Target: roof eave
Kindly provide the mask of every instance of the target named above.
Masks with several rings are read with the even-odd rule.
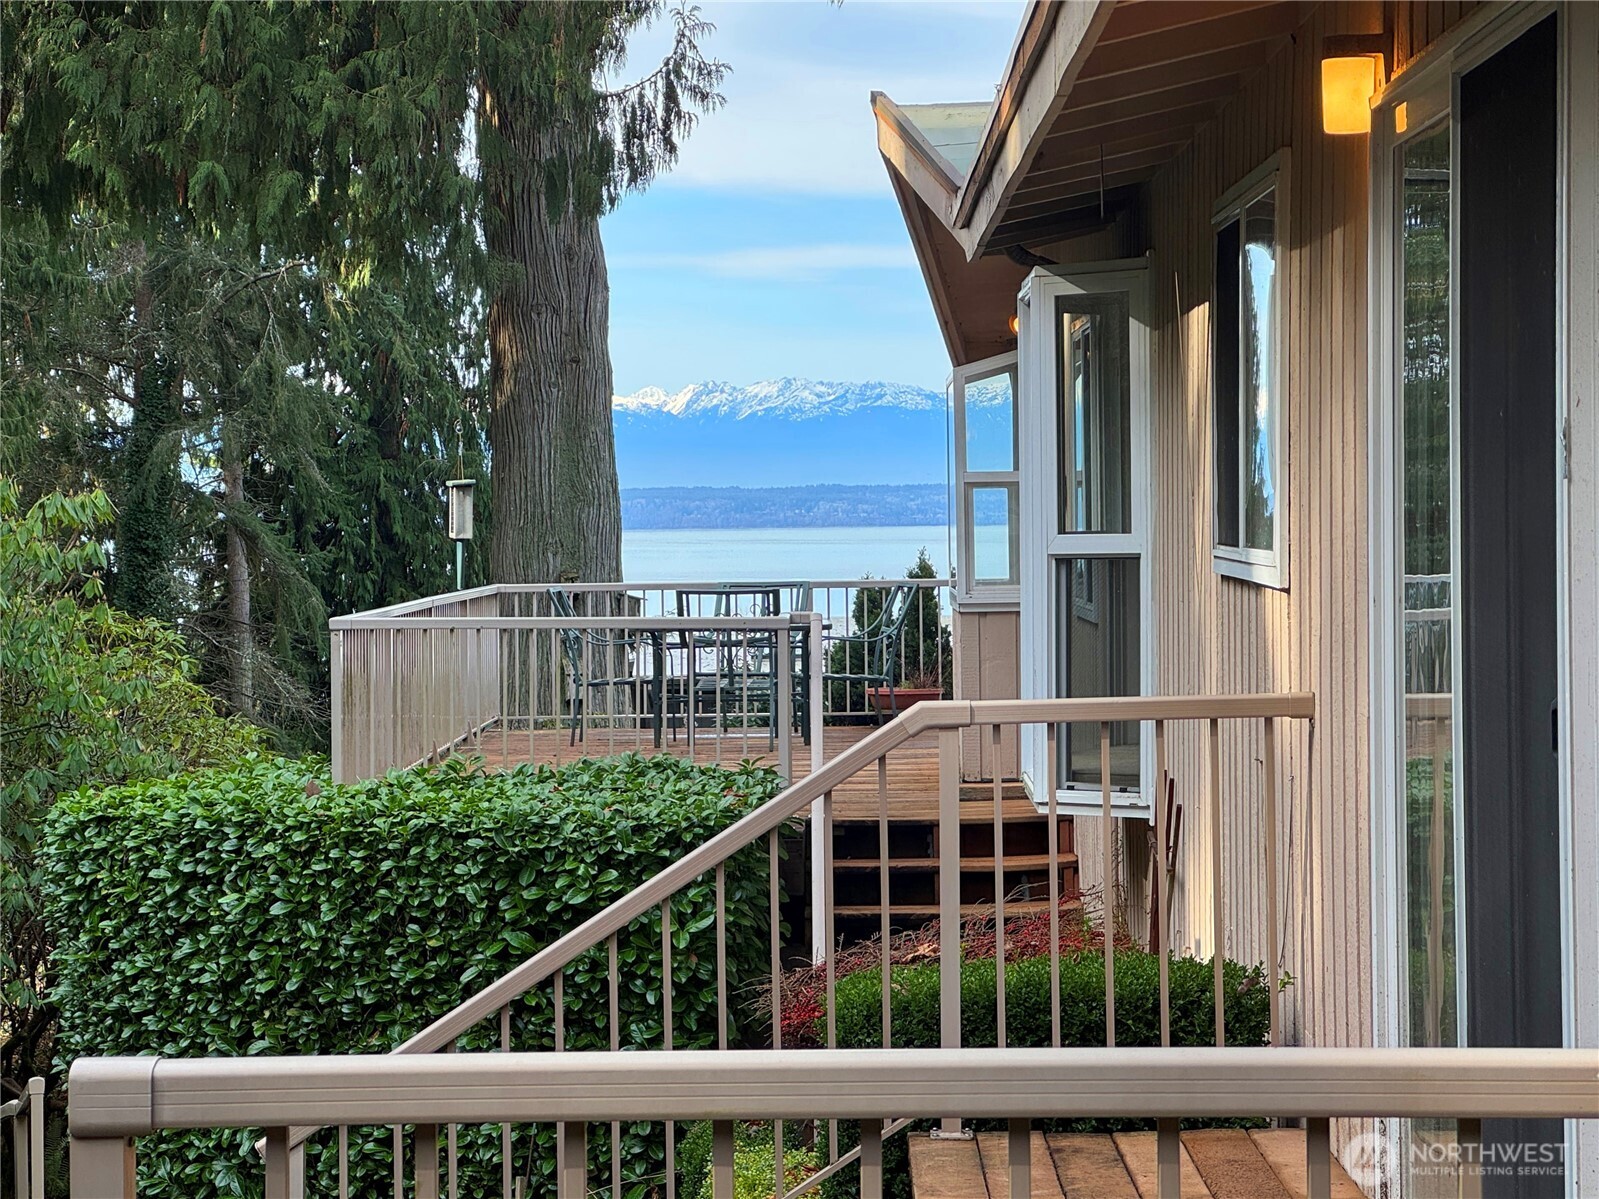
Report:
[[[1032,0],[1014,45],[1001,88],[982,135],[972,168],[960,185],[947,222],[971,260],[984,254],[1008,201],[1029,168],[1114,9],[1116,0],[1080,0],[1074,4],[1055,0]]]
[[[879,151],[898,177],[906,182],[929,208],[948,226],[953,210],[954,201],[963,181],[961,174],[931,143],[893,100],[880,90],[871,93],[872,108],[877,120]]]

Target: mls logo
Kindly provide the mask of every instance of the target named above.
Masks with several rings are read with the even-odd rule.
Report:
[[[1389,1139],[1377,1131],[1361,1132],[1349,1141],[1342,1156],[1342,1162],[1351,1180],[1366,1194],[1377,1194],[1382,1182],[1392,1176],[1395,1153]]]

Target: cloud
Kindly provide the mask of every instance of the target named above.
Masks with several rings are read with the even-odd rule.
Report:
[[[733,66],[724,86],[726,107],[706,115],[683,144],[679,161],[654,186],[815,195],[882,196],[887,186],[868,97],[880,89],[901,103],[989,100],[1005,64],[1006,49],[1020,17],[1020,5],[1008,2],[987,4],[706,4],[704,14],[718,25],[705,50]],[[648,46],[633,56],[640,69],[651,58]]]
[[[749,247],[731,250],[698,253],[676,252],[619,253],[612,255],[608,265],[613,270],[657,270],[690,271],[726,278],[757,279],[790,282],[816,282],[856,270],[913,269],[917,263],[909,245],[824,243],[820,244]]]

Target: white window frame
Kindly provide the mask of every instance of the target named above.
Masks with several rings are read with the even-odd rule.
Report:
[[[1272,397],[1271,454],[1276,503],[1273,514],[1273,548],[1268,550],[1221,544],[1215,501],[1219,471],[1216,417],[1219,398],[1215,393],[1214,376],[1206,383],[1211,393],[1212,469],[1211,521],[1214,571],[1220,575],[1281,590],[1288,590],[1289,435],[1286,361],[1289,326],[1286,316],[1286,226],[1289,209],[1290,151],[1285,147],[1278,150],[1226,192],[1215,204],[1212,215],[1211,258],[1215,260],[1215,236],[1226,224],[1241,219],[1248,205],[1269,192],[1275,192],[1272,316],[1272,358],[1269,364]],[[1240,541],[1244,531],[1245,480],[1242,395],[1234,398],[1239,407],[1239,459],[1235,466],[1238,476]],[[1244,292],[1240,280],[1239,359],[1241,370],[1244,327],[1241,308]],[[1211,297],[1212,339],[1220,333],[1213,323],[1216,310],[1214,282]]]
[[[1369,683],[1370,868],[1374,957],[1371,985],[1374,1044],[1382,1048],[1406,1044],[1402,798],[1396,781],[1403,736],[1398,693],[1402,499],[1398,428],[1396,275],[1393,260],[1396,190],[1393,150],[1404,137],[1453,109],[1456,79],[1555,11],[1560,17],[1560,132],[1557,233],[1557,419],[1562,458],[1557,507],[1560,583],[1559,745],[1569,748],[1561,763],[1561,842],[1554,868],[1561,872],[1563,954],[1561,988],[1565,1045],[1599,1045],[1599,909],[1590,864],[1599,857],[1599,811],[1593,802],[1599,775],[1599,750],[1574,730],[1592,726],[1599,690],[1578,680],[1593,679],[1599,643],[1580,634],[1599,603],[1599,555],[1592,549],[1599,481],[1599,419],[1576,399],[1599,388],[1599,321],[1595,246],[1599,244],[1599,127],[1588,118],[1599,95],[1599,11],[1592,6],[1542,3],[1480,7],[1428,47],[1374,98],[1370,159],[1368,419],[1370,564]],[[1599,1128],[1592,1122],[1566,1121],[1567,1196],[1599,1192]],[[1403,1121],[1379,1121],[1390,1154],[1398,1155]],[[1468,997],[1463,983],[1456,997],[1461,1029],[1466,1027]]]
[[[953,603],[964,610],[1014,610],[1020,605],[1020,530],[1022,502],[1021,492],[1018,355],[1013,351],[954,368],[948,384],[953,422],[952,447],[953,479],[951,519],[955,535],[955,581]],[[968,469],[965,390],[968,384],[1009,373],[1011,389],[1012,469],[1007,471],[975,471]],[[980,487],[1009,487],[1017,497],[1016,511],[1008,531],[1014,583],[975,578],[975,518],[973,494]]]
[[[1057,639],[1058,563],[1069,558],[1135,558],[1139,563],[1139,622],[1140,692],[1151,694],[1156,676],[1152,570],[1152,412],[1147,260],[1138,258],[1033,270],[1020,293],[1018,308],[1021,326],[1017,423],[1021,473],[1021,680],[1024,698],[1044,698],[1056,695]],[[1129,529],[1125,532],[1058,532],[1061,487],[1057,331],[1058,300],[1074,295],[1126,292],[1129,300]],[[1140,739],[1140,785],[1137,790],[1112,789],[1112,812],[1115,817],[1153,818],[1153,739],[1146,724]],[[1048,794],[1037,783],[1048,776],[1046,729],[1039,725],[1023,725],[1021,733],[1023,783],[1037,804]],[[1054,786],[1059,812],[1102,815],[1100,785]]]

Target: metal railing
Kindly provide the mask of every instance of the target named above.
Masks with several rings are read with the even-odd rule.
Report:
[[[414,1199],[459,1199],[454,1155],[440,1159],[440,1128],[514,1122],[556,1124],[563,1158],[554,1183],[557,1199],[585,1199],[593,1182],[587,1145],[590,1127],[624,1122],[712,1122],[711,1189],[716,1199],[734,1196],[735,1121],[772,1122],[818,1117],[859,1121],[860,1196],[875,1199],[884,1195],[883,1135],[905,1119],[940,1115],[955,1095],[971,1117],[1008,1120],[1008,1193],[1014,1199],[1031,1197],[1032,1123],[1051,1118],[1139,1117],[1157,1120],[1157,1193],[1163,1199],[1179,1196],[1181,1118],[1304,1118],[1308,1199],[1331,1199],[1333,1172],[1329,1122],[1335,1118],[1431,1118],[1456,1120],[1458,1194],[1482,1194],[1482,1118],[1593,1118],[1599,1115],[1599,1050],[1587,1049],[1057,1049],[793,1051],[446,1055],[415,1062],[391,1057],[310,1057],[180,1060],[149,1058],[81,1059],[71,1072],[72,1199],[120,1199],[136,1196],[133,1139],[163,1129],[265,1127],[265,1199],[297,1199],[306,1192],[302,1164],[295,1159],[293,1123],[412,1126]]]
[[[673,752],[689,753],[705,728],[710,760],[770,752],[789,760],[785,730],[800,729],[809,741],[822,724],[876,720],[883,698],[869,682],[828,677],[812,696],[811,680],[848,673],[859,664],[845,640],[870,625],[892,587],[911,587],[915,594],[896,642],[896,684],[927,683],[938,695],[949,695],[951,654],[947,579],[886,579],[742,583],[673,582],[564,584],[577,618],[557,612],[547,585],[495,585],[418,600],[330,620],[333,771],[338,781],[351,781],[477,749],[494,763],[557,762],[581,756],[660,748],[661,734],[671,735]],[[793,653],[777,652],[776,641],[790,636]]]
[[[333,771],[336,781],[351,781],[460,754],[484,756],[491,764],[558,763],[582,757],[666,749],[714,764],[770,755],[788,777],[795,731],[809,743],[821,736],[824,654],[822,621],[810,612],[767,617],[554,616],[520,614],[538,605],[496,592],[462,601],[459,612],[440,614],[428,608],[396,615],[358,615],[333,621]]]
[[[605,1028],[613,1051],[637,1041],[620,1026],[621,993],[652,995],[659,1004],[660,1049],[674,1049],[674,961],[684,959],[674,935],[673,902],[679,891],[710,879],[715,894],[715,918],[696,948],[699,960],[713,960],[718,1012],[715,1047],[730,1050],[729,928],[726,913],[728,862],[742,851],[764,852],[767,865],[765,926],[736,929],[745,962],[765,950],[764,989],[770,1000],[769,1047],[784,1049],[780,834],[796,817],[811,817],[813,887],[825,1004],[817,1039],[838,1050],[833,886],[834,792],[848,785],[875,790],[878,840],[877,872],[882,906],[879,967],[890,971],[889,878],[895,864],[889,833],[889,766],[891,755],[938,749],[938,831],[943,846],[958,846],[974,802],[962,796],[961,737],[970,729],[997,742],[1005,729],[1041,724],[1048,747],[1049,777],[1056,777],[1058,743],[1067,724],[1099,729],[1103,819],[1112,818],[1111,729],[1116,723],[1141,722],[1153,737],[1157,778],[1165,782],[1168,725],[1199,725],[1207,747],[1207,782],[1196,788],[1212,834],[1214,1044],[1227,1044],[1223,899],[1229,888],[1259,899],[1267,918],[1248,943],[1235,931],[1234,952],[1264,962],[1269,1005],[1267,1044],[1282,1043],[1278,957],[1278,860],[1277,749],[1280,723],[1307,720],[1315,714],[1313,695],[1285,694],[923,703],[869,734],[773,798],[417,1033],[393,1052],[406,1057],[446,1053],[487,1041],[512,1054],[513,1005],[536,999],[554,1013],[552,1049],[567,1052],[567,1021],[576,1016],[591,1039]],[[962,1048],[962,921],[976,910],[992,913],[995,933],[997,1047],[1007,1049],[1005,968],[1013,875],[1020,863],[1005,842],[1003,786],[997,779],[979,809],[991,803],[993,892],[976,903],[964,893],[962,852],[942,853],[937,866],[941,1051],[950,1054]],[[1026,856],[1025,868],[1046,872],[1045,903],[1028,905],[1048,926],[1050,1049],[1062,1048],[1062,905],[1058,811],[1051,787],[1044,851]],[[1262,726],[1263,764],[1258,787],[1222,792],[1219,729],[1235,722]],[[781,1127],[774,1134],[774,1189],[779,1199],[792,1199],[825,1175],[864,1158],[866,1147],[843,1148],[835,1117],[817,1137],[824,1169],[798,1188],[787,1184]],[[1258,811],[1262,835],[1234,848],[1260,854],[1260,867],[1224,879],[1223,829],[1251,823],[1222,817],[1224,804],[1231,816]],[[1172,1040],[1169,919],[1156,921],[1160,1046]],[[564,982],[569,974],[606,980],[607,1012],[568,1013]],[[660,925],[659,957],[619,963],[619,937],[638,921]],[[1106,1049],[1117,1049],[1115,954],[1103,952]],[[945,1091],[938,1114],[950,1130],[980,1113],[959,1087]],[[632,1181],[622,1156],[619,1113],[610,1123],[609,1178],[613,1197]],[[500,1155],[502,1199],[516,1199],[510,1123],[506,1123]],[[319,1130],[298,1127],[286,1141],[287,1168],[302,1172],[306,1138]],[[665,1196],[675,1199],[675,1128],[664,1128]],[[564,1127],[556,1135],[557,1172],[570,1171],[574,1132]],[[882,987],[882,1048],[895,1045],[890,988]],[[1115,912],[1108,901],[1101,910],[1102,945],[1116,945]],[[339,1196],[348,1195],[347,1133],[340,1133]],[[566,1092],[574,1114],[589,1100],[586,1087]],[[1103,837],[1105,878],[1113,878],[1112,837]],[[884,1091],[885,1115],[908,1113]],[[1166,859],[1165,827],[1159,822],[1158,863]],[[266,1125],[299,1120],[284,1113]],[[404,1190],[396,1167],[396,1199]],[[336,1124],[360,1123],[346,1114]]]
[[[0,1133],[0,1152],[8,1148],[13,1182],[11,1194],[18,1199],[44,1199],[44,1129],[45,1121],[44,1098],[45,1079],[36,1076],[27,1080],[26,1087],[18,1097],[0,1105],[0,1123],[9,1123],[8,1136]],[[6,1166],[0,1163],[0,1178]]]

